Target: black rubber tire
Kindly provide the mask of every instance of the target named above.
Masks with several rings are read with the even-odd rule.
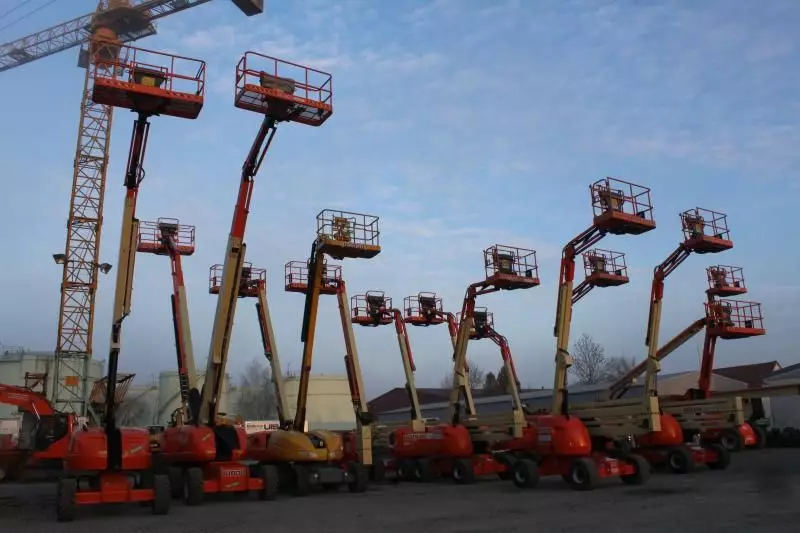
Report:
[[[400,459],[397,464],[397,481],[414,481],[414,468],[413,461],[405,459]]]
[[[171,495],[173,499],[181,499],[184,494],[183,483],[184,485],[184,473],[182,467],[170,467],[168,471]]]
[[[263,483],[262,489],[258,491],[258,499],[264,501],[271,501],[276,499],[279,491],[279,473],[277,468],[272,465],[262,465],[256,468],[259,479],[260,478]]]
[[[740,452],[744,447],[742,434],[736,429],[730,428],[722,431],[719,436],[718,442],[730,452]]]
[[[416,481],[423,483],[430,483],[434,478],[433,466],[431,460],[422,458],[424,459],[417,459],[414,463],[414,476]]]
[[[292,468],[293,477],[292,490],[292,495],[296,497],[303,497],[309,495],[311,491],[310,473],[309,468],[304,465],[293,465]]]
[[[593,490],[599,481],[599,474],[595,462],[590,458],[581,457],[574,460],[571,465],[568,473],[563,476],[565,480],[574,490],[583,491]]]
[[[454,460],[452,466],[452,475],[453,481],[457,484],[470,484],[474,483],[476,478],[472,462],[468,459],[460,458]]]
[[[348,468],[349,473],[352,477],[352,479],[348,484],[348,490],[352,493],[363,493],[367,490],[369,482],[369,473],[364,465],[356,462],[357,463],[351,463]]]
[[[62,522],[72,522],[75,518],[77,504],[75,499],[78,486],[77,478],[65,478],[58,479],[57,488],[57,496],[56,513],[57,521]]]
[[[690,450],[684,446],[678,446],[668,450],[666,454],[666,465],[670,472],[676,474],[687,474],[693,471],[695,466],[693,456]]]
[[[752,428],[755,434],[756,439],[756,443],[747,448],[755,450],[765,448],[767,444],[767,432],[763,427],[755,425],[751,425]]]
[[[538,464],[531,460],[523,458],[516,460],[511,468],[511,478],[515,486],[521,489],[527,489],[534,488],[538,485],[539,477]]]
[[[183,493],[184,503],[188,506],[198,506],[202,504],[204,499],[204,478],[202,469],[199,467],[191,467],[184,470]]]
[[[719,444],[711,444],[706,447],[717,454],[717,458],[715,461],[707,463],[707,467],[711,470],[723,470],[727,469],[731,461],[731,453],[723,446]]]
[[[627,475],[619,476],[622,482],[628,485],[642,485],[646,483],[650,476],[651,472],[651,464],[643,457],[636,454],[630,454],[623,457],[622,460],[631,464],[634,468],[634,473]]]
[[[165,474],[155,474],[153,481],[153,491],[152,514],[157,515],[167,515],[170,510],[172,498],[172,494],[169,476]]]

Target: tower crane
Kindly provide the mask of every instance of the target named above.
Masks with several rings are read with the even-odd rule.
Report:
[[[80,47],[78,66],[86,68],[80,110],[79,131],[73,167],[73,179],[64,252],[52,255],[57,264],[63,265],[57,339],[55,352],[56,360],[52,399],[56,410],[85,416],[92,413],[87,400],[87,367],[93,352],[92,341],[98,272],[108,273],[110,264],[98,263],[113,111],[113,107],[92,101],[93,80],[88,67],[91,59],[87,45],[93,36],[127,43],[156,33],[155,20],[207,3],[211,0],[100,0],[96,11],[0,45],[0,73],[74,47]],[[231,0],[246,16],[263,13],[263,0]]]

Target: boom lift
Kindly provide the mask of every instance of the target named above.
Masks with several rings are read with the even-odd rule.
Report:
[[[366,491],[369,473],[365,468],[372,465],[371,434],[370,430],[371,418],[364,396],[361,373],[350,316],[350,307],[340,265],[328,265],[325,254],[331,255],[334,259],[353,258],[372,258],[380,252],[378,218],[373,216],[339,211],[324,210],[317,215],[317,236],[308,262],[292,261],[285,264],[285,291],[306,294],[302,339],[304,348],[296,411],[293,419],[289,419],[285,409],[281,417],[281,429],[251,436],[250,458],[260,462],[277,465],[280,470],[282,485],[290,487],[295,496],[305,496],[316,486],[335,488],[347,483],[350,492],[360,493]],[[325,430],[306,431],[306,406],[313,351],[313,342],[319,298],[321,294],[337,295],[346,351],[345,361],[350,389],[356,417],[357,435],[343,435],[337,432]]]
[[[516,374],[508,349],[502,349],[505,338],[497,335],[492,328],[491,316],[485,308],[476,308],[475,301],[478,296],[503,290],[529,289],[540,285],[535,251],[502,245],[494,245],[484,250],[485,279],[470,285],[467,289],[458,321],[457,337],[453,353],[454,369],[453,384],[450,396],[449,417],[452,425],[437,429],[445,442],[453,441],[445,447],[457,453],[433,464],[435,470],[442,474],[451,474],[456,483],[470,483],[478,476],[505,472],[507,468],[505,464],[496,460],[490,451],[493,444],[504,439],[521,437],[525,423]],[[468,378],[467,351],[469,339],[491,338],[496,342],[500,342],[505,367],[509,378],[512,400],[512,413],[478,417]],[[460,412],[462,398],[464,403],[464,413]],[[407,437],[408,442],[414,439]]]
[[[124,184],[126,193],[123,211],[107,380],[106,403],[103,426],[90,428],[76,433],[70,443],[65,460],[65,475],[58,482],[57,517],[60,522],[74,520],[76,505],[130,502],[152,502],[153,514],[167,514],[170,506],[170,491],[168,475],[154,472],[148,433],[146,429],[118,428],[116,418],[115,405],[122,326],[123,320],[130,314],[138,222],[135,211],[139,187],[145,176],[143,164],[149,129],[148,117],[162,115],[191,119],[197,118],[203,106],[205,63],[198,60],[121,45],[115,40],[93,40],[90,49],[94,59],[90,65],[94,80],[92,100],[98,104],[126,108],[137,113],[132,136]]]
[[[378,481],[384,480],[387,472],[394,471],[399,479],[409,479],[415,476],[419,479],[427,475],[428,471],[417,468],[403,456],[403,444],[406,433],[425,434],[425,421],[422,417],[414,376],[416,369],[406,327],[406,322],[427,325],[442,323],[446,316],[452,324],[451,335],[454,340],[455,326],[455,317],[450,313],[444,313],[441,306],[441,299],[432,293],[421,293],[421,303],[418,297],[406,297],[406,317],[400,309],[392,306],[392,299],[386,296],[383,291],[368,291],[364,294],[355,296],[351,299],[352,323],[363,326],[372,327],[394,324],[400,350],[406,382],[406,391],[409,396],[411,420],[410,424],[399,424],[403,427],[381,425],[374,428],[373,442],[375,455],[383,455],[374,459],[373,466],[374,479]],[[437,444],[435,440],[425,440],[429,445],[426,450],[433,453]],[[417,298],[417,307],[411,307],[410,298]]]
[[[648,399],[645,405],[606,405],[578,413],[569,403],[567,388],[567,372],[573,361],[568,351],[572,306],[595,286],[617,286],[627,282],[627,276],[621,265],[622,255],[612,252],[590,249],[607,235],[640,235],[655,228],[649,188],[608,177],[596,181],[589,187],[594,215],[592,225],[569,242],[563,249],[554,333],[557,339],[555,379],[553,389],[553,401],[550,414],[528,416],[527,421],[539,432],[530,448],[540,456],[537,475],[559,475],[576,490],[591,490],[600,478],[619,476],[627,484],[640,484],[646,481],[649,468],[644,459],[634,454],[616,454],[613,458],[604,449],[594,450],[593,439],[622,439],[652,422],[658,413],[657,398]],[[519,488],[534,486],[537,474],[529,461],[517,461],[512,468],[512,479]],[[584,253],[584,264],[588,277],[577,287],[573,288],[576,256]]]
[[[155,222],[141,221],[138,226],[137,252],[168,256],[170,260],[173,291],[171,298],[171,309],[173,321],[176,350],[179,385],[180,406],[171,416],[171,426],[182,425],[193,417],[190,411],[190,391],[197,386],[186,291],[184,281],[181,257],[192,255],[195,250],[195,226],[180,225],[179,220],[170,218],[160,218]],[[173,487],[173,493],[178,487]]]
[[[263,114],[263,120],[242,167],[240,183],[224,260],[209,353],[202,392],[193,391],[191,396],[200,396],[198,409],[190,408],[193,418],[188,424],[165,430],[164,452],[172,466],[184,470],[184,496],[188,505],[200,505],[207,493],[255,491],[261,499],[272,499],[275,494],[277,478],[272,468],[266,465],[245,466],[242,461],[246,456],[247,439],[245,429],[220,418],[219,408],[236,305],[243,282],[250,281],[242,278],[245,254],[244,236],[255,177],[269,148],[279,122],[291,121],[314,126],[322,125],[332,114],[331,75],[252,52],[246,52],[237,64],[234,106]]]

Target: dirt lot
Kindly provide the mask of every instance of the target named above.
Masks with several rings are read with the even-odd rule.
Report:
[[[54,519],[54,486],[50,484],[0,485],[0,530],[17,533],[61,531],[111,530],[115,533],[136,532],[230,532],[267,530],[277,533],[294,530],[318,533],[337,532],[487,533],[541,530],[548,533],[601,531],[605,532],[694,533],[756,531],[763,533],[795,531],[800,520],[800,450],[769,450],[735,455],[730,469],[724,472],[701,471],[689,476],[655,474],[644,487],[630,487],[613,481],[590,493],[573,492],[559,479],[543,479],[538,489],[521,493],[508,482],[484,481],[472,486],[455,486],[449,482],[430,485],[375,486],[366,495],[351,495],[345,491],[300,499],[285,497],[273,502],[245,501],[217,501],[194,509],[175,504],[169,516],[159,519],[137,505],[86,509],[73,524],[57,524]]]

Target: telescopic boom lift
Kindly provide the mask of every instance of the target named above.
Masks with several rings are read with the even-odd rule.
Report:
[[[151,502],[153,514],[167,514],[170,506],[170,485],[166,473],[155,472],[150,449],[149,435],[146,429],[119,428],[116,419],[116,389],[123,320],[130,314],[135,255],[138,233],[136,205],[140,185],[145,176],[143,164],[149,129],[149,116],[165,115],[189,119],[197,118],[203,106],[205,63],[197,60],[120,45],[118,40],[93,40],[89,50],[93,56],[90,66],[94,79],[92,100],[98,104],[126,108],[137,113],[132,136],[124,184],[126,193],[123,211],[107,379],[103,427],[91,428],[77,433],[71,441],[65,461],[66,474],[58,482],[57,517],[59,521],[69,521],[75,518],[76,505],[127,502]],[[90,478],[88,489],[78,481],[82,478]]]
[[[179,220],[170,218],[160,218],[155,222],[139,222],[138,229],[137,252],[158,255],[165,255],[170,258],[173,289],[171,304],[176,350],[179,386],[180,406],[171,416],[171,425],[181,425],[192,418],[189,399],[191,389],[196,388],[196,368],[194,359],[186,291],[183,274],[181,257],[192,255],[195,250],[195,226],[180,225]]]
[[[221,418],[220,405],[236,305],[240,292],[245,255],[245,232],[255,178],[274,137],[278,123],[289,121],[315,126],[323,124],[332,113],[331,75],[253,52],[246,52],[237,65],[234,106],[262,114],[263,120],[242,167],[241,178],[223,265],[205,377],[201,393],[195,390],[191,394],[200,406],[190,411],[197,416],[189,424],[165,430],[164,452],[174,468],[183,472],[185,503],[199,506],[207,493],[254,491],[263,499],[273,499],[277,493],[278,475],[269,465],[246,465],[241,461],[246,458],[247,437],[244,428]]]

